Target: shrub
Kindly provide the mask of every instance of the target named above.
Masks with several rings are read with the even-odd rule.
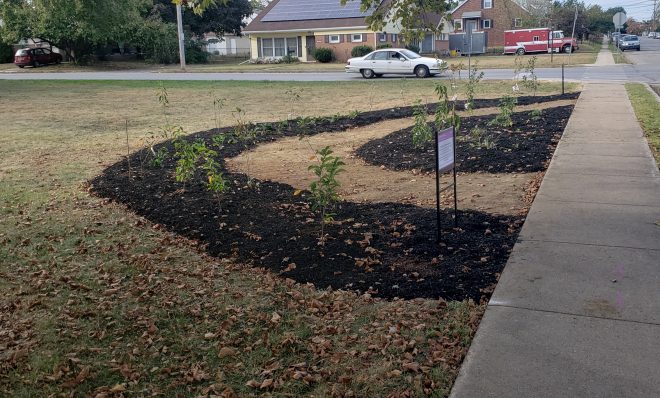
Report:
[[[144,53],[147,60],[156,63],[166,64],[175,63],[178,59],[178,53],[177,30],[176,25],[153,19],[147,19],[139,27],[135,35],[138,45]]]
[[[351,56],[354,57],[361,57],[366,55],[372,52],[373,48],[369,46],[365,45],[355,46],[351,51]]]
[[[508,95],[506,95],[501,98],[499,106],[500,112],[494,119],[489,122],[489,125],[494,125],[502,127],[509,127],[513,126],[512,116],[514,112],[515,107],[517,103],[517,99]]]
[[[375,48],[379,49],[392,48],[392,44],[388,43],[383,43],[385,44],[380,44]]]
[[[315,165],[311,165],[308,169],[314,173],[317,179],[310,184],[311,200],[311,209],[320,213],[321,219],[321,234],[319,243],[323,244],[325,240],[324,227],[327,222],[332,221],[333,214],[329,212],[334,205],[339,199],[338,189],[340,185],[336,178],[338,174],[345,170],[341,167],[346,164],[338,157],[332,155],[333,152],[328,145],[324,148],[315,152],[319,158],[319,164]]]
[[[332,61],[333,57],[333,52],[331,48],[318,48],[314,50],[313,57],[319,62],[324,63],[328,63]]]
[[[208,61],[209,54],[202,49],[202,43],[196,40],[186,40],[185,45],[186,62],[190,64],[198,64],[207,63]]]
[[[12,46],[6,43],[0,41],[0,63],[9,63],[13,61],[13,50]]]
[[[433,132],[427,120],[428,116],[425,106],[424,107],[419,99],[414,106],[413,114],[415,122],[412,131],[412,139],[414,147],[418,148],[422,148],[425,144],[433,139]]]
[[[408,46],[407,44],[405,48],[416,53],[419,53],[420,51],[420,47],[416,45],[412,44],[409,44]]]
[[[288,54],[281,58],[281,63],[290,64],[294,63],[298,63],[299,61],[298,57]]]

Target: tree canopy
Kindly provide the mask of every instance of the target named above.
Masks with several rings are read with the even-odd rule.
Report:
[[[252,14],[253,10],[252,2],[248,0],[229,0],[224,3],[218,3],[209,5],[201,14],[187,11],[183,12],[183,25],[186,30],[200,37],[205,33],[210,32],[216,33],[219,37],[227,33],[239,35],[245,25],[244,19]],[[155,0],[152,12],[159,15],[164,22],[176,23],[176,13],[171,0]]]

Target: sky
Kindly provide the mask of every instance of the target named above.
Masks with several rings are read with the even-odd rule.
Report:
[[[584,3],[588,5],[593,4],[598,4],[604,9],[620,6],[626,10],[627,16],[639,21],[646,20],[650,20],[652,17],[654,0],[604,0],[598,1],[586,0]],[[660,4],[660,0],[656,1]]]

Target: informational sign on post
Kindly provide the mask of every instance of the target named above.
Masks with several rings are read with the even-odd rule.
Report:
[[[438,163],[437,167],[439,172],[443,173],[450,170],[454,167],[455,158],[454,153],[455,140],[454,127],[438,132],[438,143],[437,147],[438,159]]]
[[[444,130],[438,131],[435,136],[436,142],[436,201],[437,223],[437,242],[440,243],[441,239],[441,219],[440,200],[441,192],[453,188],[454,206],[454,226],[457,227],[457,197],[456,174],[456,141],[455,128],[451,127]],[[452,171],[453,177],[453,183],[442,189],[441,184],[440,176],[448,171]]]

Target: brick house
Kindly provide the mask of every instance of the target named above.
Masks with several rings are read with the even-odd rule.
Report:
[[[368,26],[365,19],[375,11],[360,12],[360,1],[349,1],[345,7],[339,6],[339,0],[274,0],[246,26],[243,33],[249,35],[252,59],[263,58],[278,58],[288,54],[297,57],[304,62],[313,60],[313,49],[320,47],[332,48],[335,60],[342,62],[351,57],[351,51],[355,46],[367,45],[375,49],[380,45],[388,44],[395,47],[400,45],[399,29],[394,24],[388,24],[382,32],[374,32]]]
[[[495,48],[504,47],[504,31],[514,29],[529,27],[529,22],[532,18],[531,14],[527,10],[514,0],[463,0],[451,13],[454,33],[462,33],[471,28],[473,32],[487,32],[487,44],[488,48]]]

